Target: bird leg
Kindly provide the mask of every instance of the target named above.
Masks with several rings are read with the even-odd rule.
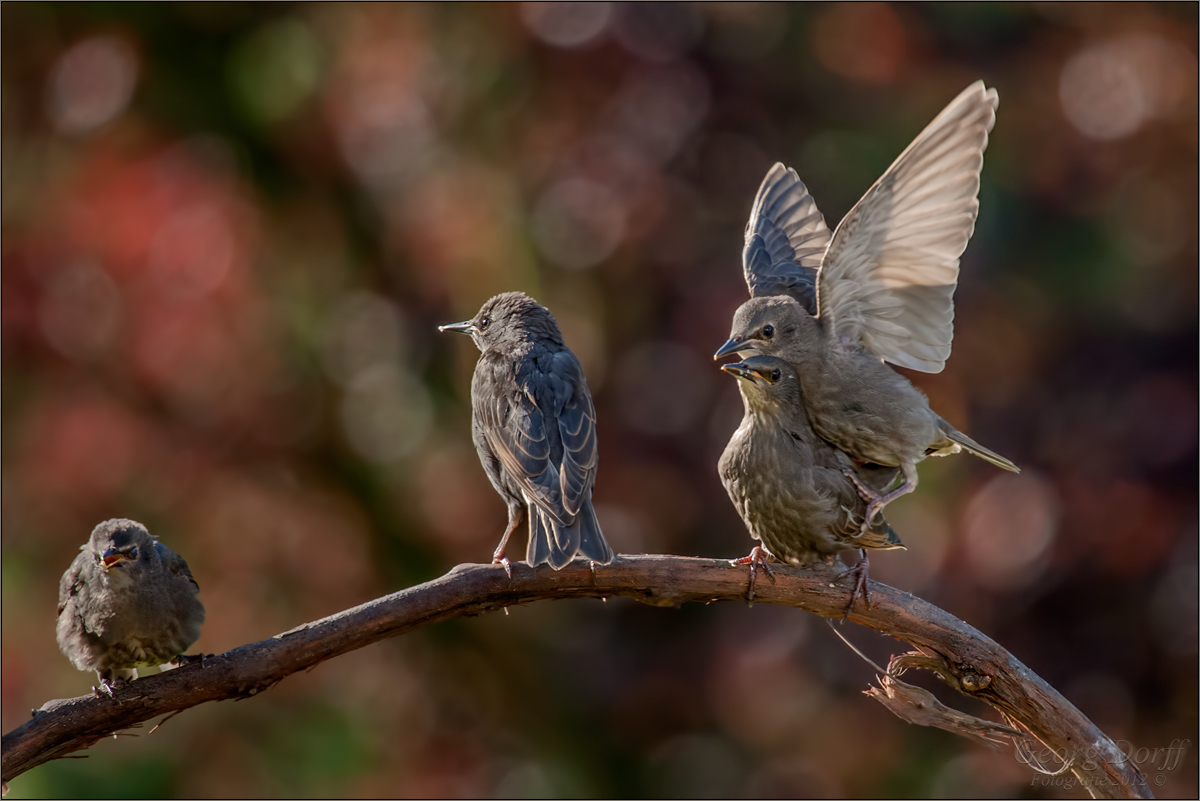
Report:
[[[737,559],[730,560],[730,564],[734,566],[749,564],[749,580],[747,598],[748,603],[752,603],[755,596],[754,588],[756,580],[756,568],[761,567],[767,575],[772,584],[776,583],[775,573],[769,564],[769,560],[774,558],[773,554],[759,545],[755,545],[747,556]]]
[[[93,697],[100,699],[106,696],[115,699],[115,684],[106,678],[99,679],[99,686],[92,686]]]
[[[869,609],[871,600],[868,580],[869,560],[865,549],[859,549],[861,559],[855,566],[844,571],[837,576],[835,580],[839,580],[843,577],[849,575],[855,576],[855,582],[849,603],[843,616],[843,620],[846,620],[853,607],[855,600],[859,597],[863,597],[867,607]]]
[[[509,540],[523,518],[523,509],[519,506],[509,506],[509,522],[500,542],[493,555],[492,564],[499,564],[503,566],[509,578],[513,578],[510,560],[504,555]]]
[[[121,689],[128,683],[128,679],[124,676],[116,675],[112,670],[102,671],[97,670],[97,674],[99,681],[99,685],[92,688],[94,697],[99,698],[106,696],[116,700],[115,691]],[[136,669],[133,673],[133,677],[136,678]]]
[[[901,470],[905,480],[900,486],[888,493],[880,495],[865,485],[855,471],[844,467],[842,471],[852,482],[861,498],[869,503],[858,536],[866,534],[870,529],[876,515],[880,513],[885,506],[897,498],[914,491],[918,483],[918,475],[914,464],[906,462],[900,465]]]

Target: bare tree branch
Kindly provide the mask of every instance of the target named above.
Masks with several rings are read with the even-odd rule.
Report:
[[[445,619],[477,615],[536,600],[623,596],[656,606],[677,606],[689,601],[745,600],[748,570],[731,567],[727,561],[669,556],[625,556],[592,572],[586,562],[577,562],[558,572],[514,563],[511,579],[500,566],[462,564],[442,577],[195,664],[137,680],[117,692],[116,700],[87,696],[48,702],[31,720],[2,737],[2,776],[5,783],[31,768],[87,747],[100,739],[163,714],[182,710],[205,702],[248,697],[267,689],[291,674],[366,645]],[[901,658],[904,666],[931,669],[957,691],[982,700],[999,710],[1012,728],[1023,729],[1057,757],[1096,798],[1151,797],[1147,783],[1136,765],[1073,705],[1000,646],[974,628],[921,599],[874,581],[869,611],[859,601],[849,619],[909,643],[920,653]],[[755,601],[793,606],[826,617],[841,617],[848,595],[844,582],[835,584],[829,571],[776,567],[777,582],[758,581]]]

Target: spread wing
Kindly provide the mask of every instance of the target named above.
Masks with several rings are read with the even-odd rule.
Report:
[[[515,481],[529,500],[564,526],[569,526],[590,496],[598,461],[594,408],[578,361],[570,351],[559,351],[552,356],[550,370],[525,378],[520,395],[489,398],[481,402],[481,426],[488,443],[511,479]],[[555,453],[557,443],[561,443],[561,456]]]
[[[199,591],[198,585],[184,559],[178,554],[157,540],[154,543],[155,549],[164,565],[169,572],[187,579]]]
[[[744,273],[751,297],[789,295],[795,298],[811,313],[816,312],[816,276],[831,237],[830,232],[812,197],[794,170],[777,162],[767,174],[760,187],[746,229],[743,256]]]
[[[958,279],[959,258],[971,236],[978,210],[979,174],[998,102],[997,92],[976,81],[953,100],[907,148],[838,225],[821,266],[818,281],[818,314],[831,322],[834,336],[856,343],[890,363],[925,372],[940,373],[950,353],[953,330],[953,293]]]

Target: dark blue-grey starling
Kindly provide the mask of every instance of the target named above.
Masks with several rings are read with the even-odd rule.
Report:
[[[778,355],[792,365],[800,379],[805,407],[817,434],[858,461],[899,467],[905,481],[889,493],[870,490],[850,474],[871,505],[863,521],[864,532],[877,511],[918,485],[917,463],[929,455],[947,455],[964,449],[1004,469],[1020,472],[1012,462],[975,442],[932,411],[925,395],[883,361],[925,372],[940,373],[949,355],[953,329],[953,293],[958,279],[959,259],[971,236],[978,211],[979,174],[998,102],[997,93],[978,81],[957,96],[905,150],[831,233],[807,190],[794,171],[776,163],[762,184],[746,232],[743,269],[752,298],[736,311],[729,340],[715,353],[715,359],[733,353]]]
[[[751,599],[756,564],[771,572],[768,563],[770,556],[796,566],[810,566],[820,562],[831,563],[842,550],[859,549],[862,558],[849,572],[857,577],[847,613],[860,593],[870,600],[866,582],[869,565],[865,549],[891,549],[905,547],[881,514],[874,513],[865,527],[861,526],[869,506],[847,474],[854,475],[853,464],[845,455],[818,437],[812,429],[801,400],[801,384],[788,361],[768,356],[753,356],[742,362],[722,365],[722,369],[737,377],[744,404],[744,417],[720,458],[718,469],[723,484],[753,538],[760,542],[747,557],[734,562],[751,564]],[[895,480],[896,468],[864,471],[861,479],[865,486],[883,487]]]
[[[579,556],[601,564],[610,563],[614,554],[602,534],[591,501],[598,463],[595,410],[579,360],[565,344],[552,313],[521,292],[507,292],[489,299],[472,320],[438,328],[469,334],[481,352],[472,378],[473,440],[486,474],[508,507],[508,524],[492,560],[510,570],[505,551],[509,538],[528,512],[529,538],[525,559],[532,567],[545,562],[557,571]]]
[[[197,596],[199,588],[183,558],[153,537],[142,524],[126,519],[111,519],[98,525],[60,581],[57,630],[58,646],[78,670],[96,670],[101,685],[92,691],[110,695],[127,679],[137,677],[137,668],[181,661],[181,655],[197,640],[206,614]]]

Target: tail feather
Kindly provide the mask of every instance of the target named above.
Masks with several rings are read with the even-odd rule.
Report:
[[[881,513],[877,513],[870,529],[860,537],[855,539],[855,545],[864,548],[880,550],[901,549],[907,549],[898,535],[886,520]]]
[[[542,520],[535,507],[531,507],[529,511],[529,532],[526,556],[526,560],[529,565],[533,566],[550,561],[553,538]]]
[[[610,546],[605,539],[599,526],[590,498],[584,505],[577,517],[576,521],[580,528],[580,535],[578,551],[579,555],[600,564],[608,564],[613,560],[614,554]]]
[[[955,428],[943,419],[939,418],[942,429],[948,439],[977,456],[1001,468],[1018,474],[1021,470],[1012,462],[1006,458],[986,448]]]
[[[545,524],[552,531],[554,543],[551,550],[551,565],[557,570],[569,563],[575,556],[579,550],[580,536],[580,528],[578,515],[570,525],[563,525],[550,516],[545,515]]]
[[[527,561],[532,567],[544,562],[549,564],[555,570],[560,570],[572,561],[578,546],[578,525],[563,526],[536,507],[531,507],[530,512],[530,522],[529,543],[527,547]]]
[[[569,526],[563,526],[551,517],[535,507],[530,509],[530,526],[526,560],[532,566],[547,562],[554,570],[561,570],[578,556],[606,565],[613,560],[613,552],[601,533],[590,499]]]

